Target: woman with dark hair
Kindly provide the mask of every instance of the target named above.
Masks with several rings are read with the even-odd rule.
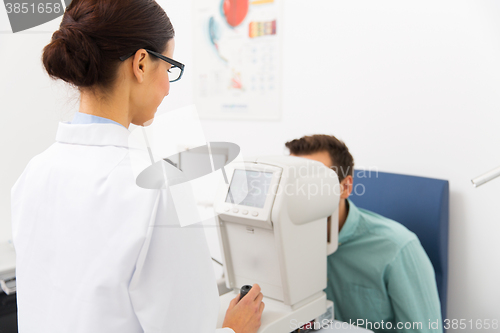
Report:
[[[129,124],[142,125],[153,119],[158,106],[169,91],[170,83],[181,79],[184,65],[172,59],[174,50],[174,29],[163,9],[153,0],[73,0],[66,10],[59,28],[43,51],[43,65],[52,78],[66,81],[80,91],[80,108],[71,123],[60,123],[55,143],[44,152],[32,159],[12,190],[12,216],[14,243],[17,255],[17,290],[19,333],[52,333],[107,332],[133,333],[146,332],[214,332],[218,311],[218,296],[203,228],[181,228],[168,191],[143,189],[136,185],[130,155],[135,148],[129,145]],[[264,306],[259,286],[255,286],[239,303],[239,296],[234,299],[226,313],[222,331],[241,333],[257,331]]]

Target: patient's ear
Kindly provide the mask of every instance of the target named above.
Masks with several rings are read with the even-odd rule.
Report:
[[[353,187],[353,177],[350,175],[347,176],[347,177],[342,180],[340,184],[341,192],[340,198],[343,199],[347,199],[350,195],[352,193]]]

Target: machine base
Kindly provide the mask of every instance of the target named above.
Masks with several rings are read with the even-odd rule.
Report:
[[[294,310],[289,306],[285,305],[281,302],[276,300],[264,297],[265,308],[261,318],[261,326],[257,333],[289,333],[312,320],[319,317],[324,314],[327,309],[327,304],[326,295],[323,291],[318,297],[306,304]],[[238,292],[232,291],[219,297],[220,301],[220,306],[219,315],[217,323],[217,328],[221,328],[228,307],[231,300],[237,296]]]

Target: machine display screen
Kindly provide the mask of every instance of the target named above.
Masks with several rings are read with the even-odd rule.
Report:
[[[228,193],[225,201],[228,203],[232,203],[252,207],[263,208],[265,203],[267,193],[269,189],[273,174],[272,172],[267,172],[243,170],[236,169],[234,172]]]

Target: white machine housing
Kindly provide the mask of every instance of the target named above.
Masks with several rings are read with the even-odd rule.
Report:
[[[326,312],[326,296],[323,291],[327,285],[327,264],[326,257],[338,248],[338,223],[339,183],[337,174],[319,162],[303,158],[290,156],[275,156],[254,158],[227,166],[226,171],[231,184],[222,183],[218,191],[214,206],[219,224],[218,228],[227,287],[233,290],[232,295],[221,295],[221,312],[225,313],[226,303],[235,296],[243,285],[259,284],[265,297],[266,308],[263,314],[260,332],[287,332],[290,319],[309,321]],[[327,220],[330,216],[330,234],[327,238]],[[219,328],[222,323],[219,318]]]

